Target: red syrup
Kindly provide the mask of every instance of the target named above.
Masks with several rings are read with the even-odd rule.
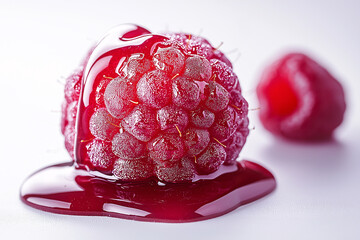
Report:
[[[21,200],[26,204],[37,209],[60,214],[105,216],[144,221],[167,222],[188,222],[204,220],[225,214],[243,205],[256,200],[270,193],[275,189],[276,183],[272,174],[267,170],[258,164],[245,160],[231,166],[222,166],[216,173],[199,177],[196,182],[186,183],[166,184],[152,180],[141,182],[127,182],[111,181],[100,176],[95,176],[93,172],[84,170],[77,167],[72,163],[64,163],[44,168],[36,172],[25,181],[21,188]]]
[[[151,34],[148,30],[138,26],[130,24],[124,24],[112,29],[99,43],[92,52],[84,70],[81,95],[80,94],[79,108],[77,118],[77,134],[75,148],[75,154],[76,162],[80,165],[85,165],[93,170],[97,168],[93,168],[87,155],[87,143],[94,138],[89,129],[89,121],[95,110],[100,107],[105,107],[104,102],[98,100],[103,98],[104,90],[98,88],[105,79],[113,79],[119,76],[123,76],[126,69],[126,62],[131,58],[136,58],[140,59],[147,58],[155,52],[159,46],[164,46],[164,41],[168,39],[164,36]],[[107,170],[101,169],[103,173]]]
[[[222,215],[231,211],[238,207],[256,200],[272,192],[276,186],[275,179],[270,172],[258,164],[245,160],[229,166],[222,165],[218,171],[208,175],[197,175],[193,182],[179,183],[164,183],[159,181],[154,177],[144,181],[123,182],[117,179],[109,172],[92,167],[91,163],[86,153],[86,145],[93,137],[89,130],[89,120],[96,107],[103,104],[99,99],[99,95],[103,94],[99,83],[105,79],[114,78],[124,73],[128,59],[142,52],[138,57],[142,58],[153,54],[166,37],[152,34],[146,29],[133,25],[121,25],[108,33],[93,51],[86,65],[83,76],[77,118],[75,148],[75,161],[55,165],[44,168],[31,175],[23,184],[20,191],[21,200],[26,204],[40,210],[61,214],[95,216],[105,216],[144,221],[169,222],[188,222],[204,220]]]

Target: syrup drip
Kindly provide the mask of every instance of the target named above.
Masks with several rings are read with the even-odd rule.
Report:
[[[96,105],[94,94],[98,91],[97,87],[103,78],[115,78],[123,74],[122,70],[126,67],[125,64],[131,57],[137,56],[141,59],[142,55],[151,56],[160,44],[164,42],[167,38],[160,35],[155,35],[143,28],[132,24],[123,24],[109,31],[101,41],[97,45],[94,49],[86,65],[83,76],[80,99],[77,118],[77,134],[75,148],[75,156],[78,164],[91,165],[86,156],[86,140],[94,138],[90,132],[88,124],[91,115],[92,115]]]

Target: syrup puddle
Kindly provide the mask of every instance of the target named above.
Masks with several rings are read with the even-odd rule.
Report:
[[[95,216],[105,216],[144,221],[167,222],[187,222],[198,221],[216,217],[227,213],[241,206],[256,200],[272,192],[276,186],[275,179],[271,173],[260,165],[244,160],[232,166],[224,166],[213,175],[204,177],[200,176],[197,181],[189,183],[166,184],[151,180],[144,182],[131,183],[127,182],[112,181],[94,175],[90,172],[75,167],[72,162],[59,164],[47,167],[40,170],[28,177],[21,187],[20,196],[22,201],[29,206],[45,211],[59,214]]]

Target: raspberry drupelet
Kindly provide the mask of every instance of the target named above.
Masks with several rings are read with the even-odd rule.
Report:
[[[222,52],[214,48],[205,38],[181,33],[170,33],[162,35],[155,35],[143,28],[132,25],[122,25],[108,33],[91,52],[84,64],[72,75],[67,80],[65,88],[65,101],[62,108],[62,131],[65,137],[65,146],[71,156],[79,166],[108,175],[122,181],[137,181],[155,178],[161,181],[174,183],[193,181],[197,175],[209,174],[217,171],[222,164],[231,165],[235,163],[249,133],[248,126],[248,104],[241,94],[240,84],[230,62]]]

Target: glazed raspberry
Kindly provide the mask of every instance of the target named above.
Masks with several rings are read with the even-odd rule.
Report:
[[[66,121],[69,123],[73,123],[71,124],[75,125],[74,119],[75,121],[76,118],[78,103],[77,101],[72,101],[74,102],[69,103],[66,110],[67,111],[66,114]]]
[[[68,103],[65,101],[64,101],[61,106],[61,112],[62,114],[60,122],[61,132],[63,134],[65,133],[65,129],[68,124],[67,114],[68,110]]]
[[[106,107],[105,104],[105,99],[104,95],[108,85],[110,83],[111,79],[105,76],[99,81],[95,94],[95,100],[98,106],[101,107]]]
[[[195,54],[199,56],[203,57],[209,60],[214,59],[220,60],[225,63],[230,67],[232,68],[232,65],[229,59],[220,51],[215,48],[205,39],[199,36],[195,36],[190,34],[176,33],[169,33],[165,35],[170,39],[170,42],[174,43],[184,49],[186,54]]]
[[[274,63],[265,71],[257,88],[257,92],[260,104],[260,118],[265,128],[275,134],[283,136],[288,138],[302,140],[315,140],[328,139],[331,137],[334,130],[342,121],[346,106],[345,102],[343,89],[339,82],[324,68],[306,55],[298,53],[293,53],[285,56]]]
[[[128,79],[132,82],[136,83],[142,76],[143,74],[147,72],[151,69],[153,69],[153,63],[151,60],[142,58],[141,55],[135,55],[134,57],[130,59],[126,66],[126,71],[125,69],[127,79]]]
[[[66,97],[62,109],[62,130],[65,136],[65,146],[78,165],[94,171],[99,171],[123,181],[141,181],[151,178],[174,183],[194,180],[197,175],[213,173],[223,164],[234,164],[246,140],[248,133],[247,102],[241,95],[241,88],[230,62],[221,51],[217,50],[204,38],[186,34],[153,35],[142,28],[130,25],[128,33],[123,25],[121,32],[111,31],[95,48],[88,61],[81,68],[86,71],[78,71],[68,78],[65,93]]]
[[[74,153],[75,135],[75,125],[68,124],[65,128],[64,133],[65,140],[64,143],[66,149],[69,153],[72,159],[76,158],[75,157]]]
[[[80,94],[81,82],[83,71],[83,66],[81,66],[71,75],[66,79],[66,81],[64,91],[65,98],[66,102],[70,102],[77,101],[79,98]]]

